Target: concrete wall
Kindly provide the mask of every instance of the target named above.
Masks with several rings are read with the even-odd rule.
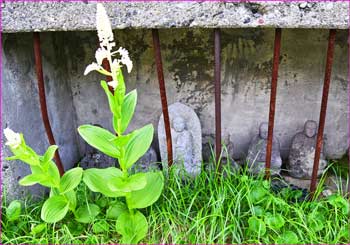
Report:
[[[42,121],[40,110],[36,76],[35,72],[32,34],[3,35],[2,49],[2,129],[8,127],[17,132],[23,132],[27,143],[39,154],[43,154],[49,145],[44,127]],[[79,159],[75,120],[75,113],[67,71],[64,52],[62,35],[57,35],[54,33],[42,36],[43,66],[49,116],[54,135],[65,169],[71,168]],[[2,183],[6,190],[9,199],[21,196],[25,196],[29,192],[37,195],[46,189],[37,186],[29,187],[22,187],[18,184],[18,180],[30,173],[29,166],[19,161],[4,161],[4,158],[12,154],[4,144],[5,141],[4,136],[1,149],[2,155]]]
[[[56,139],[61,147],[62,161],[71,167],[85,151],[85,144],[76,134],[76,126],[87,123],[99,124],[112,130],[111,117],[104,92],[100,87],[99,82],[103,77],[95,73],[83,76],[85,66],[93,61],[98,42],[95,32],[58,32],[56,33],[42,33],[44,61],[50,114]],[[228,145],[234,158],[239,159],[246,155],[250,139],[257,133],[259,123],[268,120],[268,112],[274,33],[274,29],[222,29],[222,122],[223,138]],[[293,135],[302,129],[305,121],[311,119],[318,121],[322,90],[328,34],[328,30],[296,29],[284,29],[282,36],[275,128],[275,135],[280,140],[283,159],[287,157]],[[203,156],[208,157],[208,140],[213,142],[214,132],[213,33],[211,29],[162,29],[160,35],[166,85],[169,103],[179,101],[188,105],[194,109],[200,118],[204,140]],[[3,44],[3,126],[9,126],[18,131],[23,131],[29,144],[41,153],[47,145],[45,133],[41,123],[34,72],[31,34],[5,34]],[[156,127],[161,113],[161,107],[150,30],[115,30],[116,45],[127,48],[134,63],[133,72],[125,75],[128,91],[137,87],[139,100],[130,129],[138,128],[151,121]],[[347,147],[347,68],[348,64],[347,31],[338,31],[336,39],[335,53],[325,132],[327,136],[325,150],[328,158],[338,158],[345,154]],[[18,188],[12,181],[22,170],[18,169],[19,163],[5,163],[4,166],[11,165],[4,173],[6,183],[12,183],[8,189]],[[45,141],[38,141],[39,137]]]

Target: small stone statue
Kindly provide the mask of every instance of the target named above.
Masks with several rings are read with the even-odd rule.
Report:
[[[159,168],[157,162],[158,161],[156,152],[152,146],[151,146],[145,154],[132,166],[132,170],[131,171],[135,173],[136,172],[142,172],[155,171],[159,170]]]
[[[317,124],[314,120],[309,120],[305,122],[304,131],[298,133],[293,137],[292,144],[289,155],[289,162],[288,167],[289,173],[292,177],[304,179],[310,179],[312,175],[313,165],[314,163],[315,149],[317,138]],[[318,176],[323,173],[327,163],[321,149],[320,161],[319,163]]]
[[[184,170],[189,176],[195,176],[199,174],[201,170],[201,164],[202,160],[201,151],[202,147],[201,128],[199,119],[193,110],[189,107],[181,103],[175,103],[169,106],[169,115],[171,123],[172,144],[173,156],[173,162],[179,171]],[[162,115],[159,122],[158,129],[158,137],[160,150],[163,166],[163,168],[167,169],[167,149],[166,140],[163,117]]]
[[[266,159],[266,152],[268,132],[268,123],[265,122],[260,124],[259,129],[259,134],[254,137],[251,142],[249,147],[247,159],[246,160],[248,165],[251,172],[255,174],[264,173],[265,169]],[[280,144],[277,138],[273,137],[272,149],[271,158],[271,166],[270,170],[272,175],[279,174],[282,164],[282,160],[280,154]]]

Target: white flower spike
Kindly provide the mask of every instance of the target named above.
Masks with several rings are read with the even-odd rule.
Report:
[[[98,3],[97,5],[96,22],[96,26],[100,43],[102,44],[100,45],[105,47],[110,51],[111,49],[115,44],[114,45],[109,42],[113,42],[114,38],[111,26],[110,21],[107,14],[105,9],[102,4]]]
[[[12,130],[10,128],[6,128],[5,130],[4,128],[4,134],[7,140],[6,145],[11,146],[9,147],[15,148],[19,147],[21,143],[21,139],[20,134],[16,133]]]
[[[100,66],[96,63],[91,63],[91,64],[87,66],[84,72],[84,75],[86,75],[92,71],[97,70],[95,71],[99,71],[100,70]]]
[[[131,60],[129,56],[129,52],[124,48],[120,47],[117,51],[121,56],[121,60],[119,61],[125,65],[126,65],[128,72],[129,73],[131,72],[133,65]]]

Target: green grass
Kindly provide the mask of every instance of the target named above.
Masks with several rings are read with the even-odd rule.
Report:
[[[336,194],[326,198],[317,197],[317,201],[295,202],[301,192],[286,189],[278,194],[273,193],[270,188],[270,183],[261,177],[251,177],[246,171],[234,172],[225,167],[222,174],[217,175],[203,171],[200,176],[191,181],[185,181],[176,175],[170,172],[161,198],[152,206],[141,211],[146,215],[149,225],[149,231],[147,237],[141,243],[272,243],[310,243],[345,244],[350,242],[349,207],[349,202],[340,195]],[[109,243],[117,243],[120,237],[115,231],[115,220],[105,220],[106,209],[113,200],[91,192],[81,184],[78,191],[78,204],[83,205],[86,201],[96,203],[100,206],[101,212],[92,224],[81,224],[75,221],[73,215],[69,215],[59,223],[47,225],[42,231],[35,233],[32,228],[42,223],[40,216],[40,210],[44,200],[33,203],[28,200],[23,203],[22,213],[19,219],[14,221],[8,221],[6,215],[6,208],[3,208],[2,233],[2,243],[54,243],[63,244],[82,243],[86,244]],[[9,205],[4,198],[3,207]],[[318,196],[323,188],[319,188],[316,195]]]

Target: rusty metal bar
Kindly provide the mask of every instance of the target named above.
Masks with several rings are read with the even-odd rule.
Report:
[[[222,146],[221,145],[221,34],[220,29],[215,29],[214,32],[214,59],[215,67],[214,72],[215,94],[215,137],[216,163],[219,164],[219,161],[221,157]]]
[[[166,92],[163,71],[161,54],[160,45],[158,30],[156,29],[152,29],[152,33],[155,59],[157,70],[159,84],[159,88],[161,100],[163,114],[165,129],[167,145],[168,162],[168,166],[171,166],[173,162],[172,142],[170,124],[168,109]]]
[[[43,74],[40,43],[40,38],[39,33],[35,32],[33,33],[34,45],[35,67],[38,83],[38,89],[40,105],[42,117],[44,125],[50,145],[56,145],[55,140],[52,131],[48,115],[46,100],[44,81]],[[58,150],[55,153],[54,158],[60,174],[62,176],[64,173],[64,168],[62,164]]]
[[[277,85],[278,73],[279,61],[281,42],[281,35],[282,31],[279,27],[275,31],[274,49],[273,60],[272,75],[271,84],[270,101],[269,114],[268,131],[268,135],[266,153],[266,159],[265,172],[266,178],[270,178],[271,156],[273,140],[273,131],[274,127],[275,109],[276,101]]]
[[[316,184],[318,172],[320,155],[323,141],[323,137],[326,115],[328,98],[330,83],[331,74],[333,61],[334,51],[334,47],[336,31],[335,29],[331,29],[329,32],[328,46],[327,53],[325,73],[323,90],[321,106],[319,124],[315,153],[313,168],[312,176],[311,181],[310,188],[311,198],[316,190]]]
[[[110,65],[107,58],[105,58],[104,60],[103,58],[102,65],[102,66],[105,70],[110,71],[111,69],[110,70]],[[110,76],[106,76],[106,81],[108,82],[112,81],[112,77]],[[108,87],[109,89],[112,94],[114,94],[114,90],[113,87],[109,86]]]

